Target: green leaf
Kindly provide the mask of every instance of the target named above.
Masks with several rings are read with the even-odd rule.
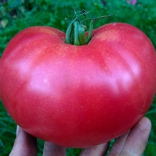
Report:
[[[25,0],[8,0],[8,3],[9,7],[14,8],[15,8],[21,5],[24,1]]]
[[[146,149],[144,153],[145,156],[154,156],[156,153],[156,144],[154,143],[148,143],[148,146],[147,144]]]

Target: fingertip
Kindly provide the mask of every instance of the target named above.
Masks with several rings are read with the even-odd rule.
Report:
[[[122,151],[120,155],[123,156],[128,156],[133,154],[134,155],[142,155],[146,147],[150,133],[151,129],[151,122],[147,117],[143,117],[131,130],[126,141]]]
[[[138,122],[141,122],[139,123],[143,125],[141,126],[147,127],[145,128],[151,129],[152,125],[150,119],[146,117],[144,117]]]
[[[150,118],[144,117],[134,126],[133,130],[134,129],[139,129],[141,133],[143,130],[144,135],[145,133],[149,134],[151,130],[152,125],[150,120],[148,119]]]
[[[84,151],[82,151],[80,156],[100,156],[105,155],[107,151],[109,146],[109,142],[105,143],[99,145],[96,145],[92,147],[89,147],[82,150]]]
[[[56,156],[54,155],[59,156],[65,156],[66,154],[66,148],[64,147],[59,146],[53,143],[47,142],[45,142],[44,145],[43,156],[52,156],[52,155]]]
[[[17,125],[16,133],[16,137],[13,148],[9,156],[17,156],[19,155],[26,156],[30,155],[28,156],[36,156],[37,152],[37,145],[36,138],[32,136],[26,132],[21,128],[18,126]]]

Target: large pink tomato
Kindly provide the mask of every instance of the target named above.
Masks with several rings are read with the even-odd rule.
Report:
[[[15,121],[19,125],[27,132],[46,141],[53,142],[59,145],[70,147],[84,147],[102,143],[117,137],[121,135],[130,129],[142,118],[149,108],[155,95],[156,87],[156,57],[155,50],[151,42],[145,34],[134,26],[122,23],[111,23],[98,28],[93,31],[93,36],[88,44],[79,46],[68,44],[64,42],[65,33],[53,28],[40,26],[27,28],[16,35],[10,42],[6,48],[0,60],[0,96],[5,107],[8,112]]]

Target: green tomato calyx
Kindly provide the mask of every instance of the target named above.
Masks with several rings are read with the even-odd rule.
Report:
[[[69,24],[67,29],[66,32],[65,42],[68,44],[79,45],[77,46],[82,45],[88,44],[92,37],[93,25],[96,20],[99,19],[106,17],[108,17],[108,14],[107,16],[103,16],[94,18],[87,18],[83,20],[81,20],[79,19],[83,16],[86,17],[86,16],[89,12],[88,10],[88,12],[84,10],[77,12],[75,10],[75,14],[72,20],[66,19],[66,20]],[[88,31],[88,35],[86,34],[87,28],[88,27],[83,24],[86,20],[91,20]]]

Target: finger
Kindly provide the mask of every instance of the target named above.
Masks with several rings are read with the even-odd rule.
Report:
[[[109,146],[109,143],[106,143],[98,145],[92,147],[86,148],[82,151],[80,156],[104,156],[106,153]]]
[[[133,155],[136,156],[142,156],[143,153],[146,147],[151,129],[151,123],[149,119],[145,117],[144,118],[140,120],[140,121],[131,131],[128,137],[125,145],[121,154],[121,156],[126,156],[124,155],[129,156]]]
[[[37,147],[36,138],[30,135],[23,130],[19,127],[17,127],[17,134],[14,144],[13,148],[9,156],[36,156],[37,154]]]
[[[66,148],[62,147],[52,143],[46,142],[44,144],[43,156],[65,156],[66,154]]]
[[[111,156],[119,156],[117,155],[124,156],[142,156],[143,153],[146,147],[146,146],[149,136],[151,128],[151,123],[149,119],[145,117],[141,119],[131,130],[124,145],[122,150],[120,154],[118,153],[113,153],[113,152],[108,155]]]
[[[115,138],[115,142],[109,154],[109,156],[116,156],[120,154],[123,148],[129,134],[129,131],[127,132],[123,135],[119,137],[116,139]]]

